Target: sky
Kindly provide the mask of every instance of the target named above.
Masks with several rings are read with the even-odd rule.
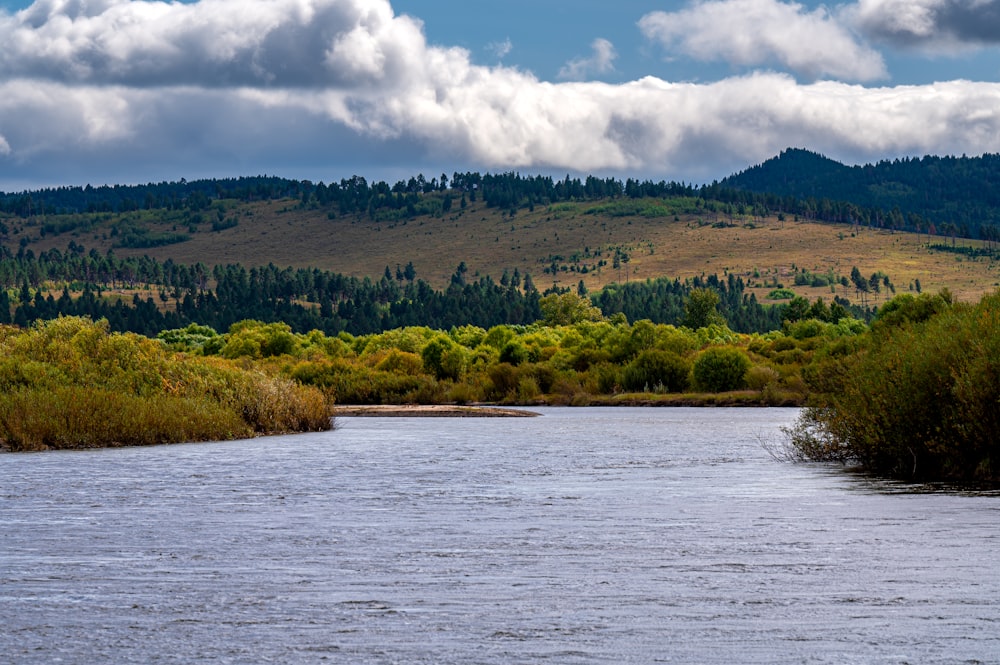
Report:
[[[61,185],[134,183],[265,174],[330,183],[355,174],[386,181],[465,170],[608,176],[707,183],[763,161],[789,147],[806,148],[850,164],[921,155],[1000,153],[1000,0],[858,0],[828,3],[776,0],[508,0],[492,3],[451,0],[199,0],[193,3],[140,0],[0,0],[0,192]]]

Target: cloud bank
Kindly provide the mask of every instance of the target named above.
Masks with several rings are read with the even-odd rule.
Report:
[[[618,172],[668,179],[709,180],[768,157],[789,146],[805,146],[851,162],[899,154],[1000,152],[1000,85],[957,81],[922,86],[870,87],[834,81],[800,82],[788,74],[756,72],[708,83],[677,83],[649,77],[622,84],[545,81],[514,67],[475,65],[466,50],[428,45],[419,19],[395,14],[387,0],[203,0],[195,4],[118,0],[40,0],[23,12],[0,16],[0,190],[19,182],[143,181],[214,174],[225,176],[268,173],[327,180],[394,169],[410,174],[421,168],[527,169],[601,173]],[[591,56],[566,70],[577,78],[612,65],[614,48],[598,39]],[[816,30],[829,30],[827,13],[795,11],[796,18]],[[642,28],[662,41],[662,16]],[[860,58],[849,71],[878,74],[878,67],[863,70],[864,51],[855,49]],[[690,11],[709,11],[714,3],[698,3]],[[789,49],[779,45],[770,51],[775,58]],[[745,2],[769,10],[774,2]]]
[[[857,4],[847,8],[847,15],[860,29],[872,38],[898,46],[942,52],[961,51],[986,45],[1000,44],[1000,3],[996,0],[860,0]]]

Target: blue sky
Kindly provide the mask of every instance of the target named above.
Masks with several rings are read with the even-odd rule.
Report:
[[[772,0],[595,1],[517,0],[489,3],[446,0],[206,0],[181,4],[140,0],[41,0],[35,3],[0,1],[0,190],[11,191],[45,185],[118,183],[267,174],[329,182],[356,174],[391,181],[421,172],[432,174],[465,169],[609,175],[707,182],[767,159],[786,147],[806,147],[852,164],[908,155],[1000,153],[1000,0],[855,0],[827,3]]]

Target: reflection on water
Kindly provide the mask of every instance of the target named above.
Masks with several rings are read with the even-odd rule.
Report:
[[[537,419],[342,419],[334,432],[215,444],[2,456],[0,498],[0,652],[13,663],[315,662],[374,663],[943,663],[996,661],[1000,648],[1000,581],[995,573],[1000,542],[1000,503],[993,492],[943,492],[865,480],[825,466],[776,463],[758,443],[795,419],[793,409],[548,409]]]
[[[993,482],[924,482],[916,483],[865,477],[861,472],[853,475],[855,483],[854,490],[887,494],[942,494],[971,497],[1000,497],[1000,484]]]

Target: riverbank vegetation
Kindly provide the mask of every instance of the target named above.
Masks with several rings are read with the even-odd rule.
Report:
[[[811,403],[789,434],[795,452],[806,459],[839,461],[860,466],[865,472],[903,479],[928,480],[1000,480],[1000,294],[986,296],[977,304],[955,303],[949,293],[900,296],[884,305],[870,333],[827,346],[804,375],[814,394]]]
[[[801,374],[817,352],[843,337],[854,337],[868,328],[863,322],[845,316],[832,322],[813,319],[786,322],[783,328],[763,335],[732,332],[717,313],[718,294],[705,288],[690,295],[685,312],[691,326],[677,326],[642,320],[631,323],[620,313],[608,319],[584,297],[572,293],[550,294],[539,299],[542,318],[531,325],[455,326],[446,331],[418,325],[358,337],[345,332],[330,337],[318,330],[296,334],[287,324],[242,321],[223,333],[198,325],[162,332],[159,338],[172,349],[188,353],[254,363],[304,384],[319,388],[336,404],[460,404],[484,402],[523,405],[698,404],[801,405],[809,392]]]
[[[553,293],[539,298],[540,319],[531,325],[455,326],[447,330],[415,325],[363,335],[296,332],[286,323],[243,320],[223,332],[199,324],[163,331],[155,339],[109,331],[107,322],[68,316],[27,327],[0,326],[0,438],[9,450],[131,445],[243,437],[256,434],[328,428],[333,405],[469,404],[536,405],[805,405],[799,422],[788,432],[790,451],[798,458],[847,463],[874,474],[907,479],[998,479],[1000,423],[1000,293],[973,305],[955,302],[949,293],[898,296],[883,306],[871,326],[817,303],[789,308],[809,317],[785,320],[780,329],[762,334],[733,332],[717,312],[718,294],[707,288],[689,294],[682,327],[642,320],[631,323],[620,313],[608,318],[588,298],[572,293]]]
[[[0,195],[0,444],[12,450],[153,443],[327,428],[330,404],[609,404],[808,405],[791,439],[796,456],[856,463],[875,473],[907,477],[998,477],[998,458],[989,438],[997,424],[991,299],[974,306],[956,304],[947,289],[968,300],[996,289],[998,206],[986,198],[970,199],[962,182],[987,182],[998,158],[926,159],[852,169],[799,150],[781,157],[713,185],[470,173],[387,183],[356,177],[328,184],[269,177],[109,187],[65,188]],[[813,185],[849,182],[827,174],[847,169],[852,185],[820,194]]]
[[[262,434],[331,428],[330,407],[323,393],[267,370],[221,358],[199,357],[170,351],[160,342],[133,334],[109,333],[107,323],[69,317],[39,323],[29,329],[0,326],[0,444],[12,451],[165,443],[242,438]]]

